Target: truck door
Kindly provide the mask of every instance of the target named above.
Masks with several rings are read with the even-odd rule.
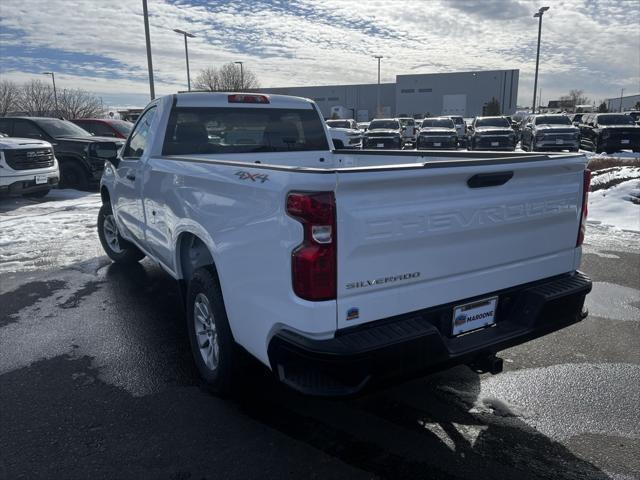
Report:
[[[115,192],[112,207],[120,225],[136,238],[140,240],[144,238],[144,221],[141,203],[141,194],[142,186],[141,167],[148,155],[148,140],[150,128],[157,109],[154,104],[140,116],[122,152],[120,160],[116,169]]]

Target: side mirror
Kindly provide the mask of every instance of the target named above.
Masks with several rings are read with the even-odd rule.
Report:
[[[530,129],[532,128],[532,124],[530,123],[529,123],[525,125],[525,128]]]
[[[115,164],[117,162],[119,146],[116,142],[97,142],[89,145],[89,150],[88,152],[90,157],[101,159],[111,162]]]

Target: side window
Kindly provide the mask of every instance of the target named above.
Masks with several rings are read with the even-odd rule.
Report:
[[[113,132],[108,126],[98,122],[86,122],[80,125],[80,126],[91,133],[97,136],[103,136],[112,137],[116,135]]]
[[[31,122],[24,120],[15,120],[14,126],[13,137],[21,137],[39,139],[44,138],[43,134],[38,127]]]
[[[10,120],[6,119],[0,119],[0,133],[3,133],[9,135],[11,134],[11,124]]]
[[[140,158],[144,153],[146,142],[150,129],[150,127],[156,112],[156,107],[154,106],[145,112],[139,119],[129,139],[129,141],[125,149],[123,157],[128,158]]]

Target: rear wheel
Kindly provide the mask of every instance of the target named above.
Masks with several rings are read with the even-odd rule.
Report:
[[[78,163],[74,161],[61,162],[60,169],[60,188],[72,188],[80,190],[87,190],[89,185],[89,178],[86,169]]]
[[[98,215],[98,223],[97,221],[99,239],[105,252],[114,262],[124,264],[136,263],[146,255],[138,249],[135,245],[125,240],[120,236],[110,203],[104,203],[100,209]]]
[[[240,350],[233,338],[226,313],[219,281],[212,266],[196,269],[189,283],[186,298],[188,330],[193,357],[200,374],[209,389],[216,394],[229,394],[238,379],[241,361]]]

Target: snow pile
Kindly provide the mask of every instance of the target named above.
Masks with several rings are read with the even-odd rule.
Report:
[[[591,192],[609,188],[627,180],[636,179],[640,179],[640,167],[620,166],[615,166],[613,167],[600,169],[592,172],[591,183]]]
[[[101,204],[100,194],[72,190],[52,190],[43,200],[37,200],[19,197],[0,199],[0,273],[51,268],[60,265],[69,265],[82,260],[103,255],[98,239],[96,230],[97,214]]]
[[[588,219],[588,223],[608,225],[621,230],[640,233],[640,181],[636,179],[625,181],[610,188],[600,190],[590,193],[589,198]]]
[[[626,151],[621,151],[610,154],[604,152],[600,153],[596,153],[591,151],[584,150],[580,150],[580,153],[584,153],[588,159],[607,158],[613,158],[622,160],[627,159],[635,159],[640,158],[640,152]]]

